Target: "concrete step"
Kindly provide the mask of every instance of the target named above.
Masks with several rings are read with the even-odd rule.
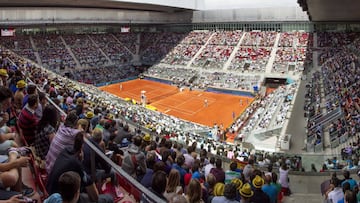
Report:
[[[297,194],[293,194],[290,196],[284,197],[283,201],[281,202],[286,203],[319,203],[323,202],[324,197],[321,196],[321,194],[309,194],[295,193]]]

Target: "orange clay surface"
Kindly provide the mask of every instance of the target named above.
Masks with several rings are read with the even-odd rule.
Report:
[[[233,112],[235,112],[235,116],[237,117],[251,104],[254,99],[250,97],[232,95],[199,91],[190,91],[187,89],[181,92],[177,87],[165,84],[144,79],[138,79],[130,81],[114,84],[107,86],[100,87],[101,90],[108,92],[124,99],[127,98],[134,99],[139,102],[140,101],[141,91],[146,91],[147,103],[157,108],[157,111],[183,119],[208,126],[213,126],[214,123],[221,124],[226,128],[232,124],[233,120]],[[120,90],[120,86],[122,86],[122,90]],[[206,99],[207,101],[207,107],[206,104]]]

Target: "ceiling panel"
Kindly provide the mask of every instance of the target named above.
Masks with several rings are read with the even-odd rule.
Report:
[[[360,1],[358,0],[306,0],[309,15],[311,16],[311,20],[314,21],[360,21]]]

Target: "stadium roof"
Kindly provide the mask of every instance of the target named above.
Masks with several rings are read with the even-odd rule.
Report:
[[[360,21],[360,0],[341,0],[343,1],[335,0],[298,0],[298,2],[303,9],[303,10],[307,12],[311,21],[338,21],[342,22],[355,21]]]
[[[60,7],[83,8],[106,8],[132,10],[146,11],[167,12],[177,12],[187,10],[194,10],[195,4],[193,0],[184,0],[180,1],[172,0],[113,0],[0,0],[0,6],[3,7]]]

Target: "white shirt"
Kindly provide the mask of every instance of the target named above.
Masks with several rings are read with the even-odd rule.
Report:
[[[279,179],[279,183],[280,183],[282,187],[289,188],[288,175],[289,170],[283,170],[281,167],[279,170],[280,175],[278,176],[280,176]]]
[[[206,165],[204,169],[204,174],[206,178],[210,172],[211,169],[216,167],[212,164],[210,163]]]
[[[338,201],[343,199],[344,198],[344,194],[341,187],[335,187],[333,191],[329,192],[328,196],[328,200],[333,203],[337,203]]]

